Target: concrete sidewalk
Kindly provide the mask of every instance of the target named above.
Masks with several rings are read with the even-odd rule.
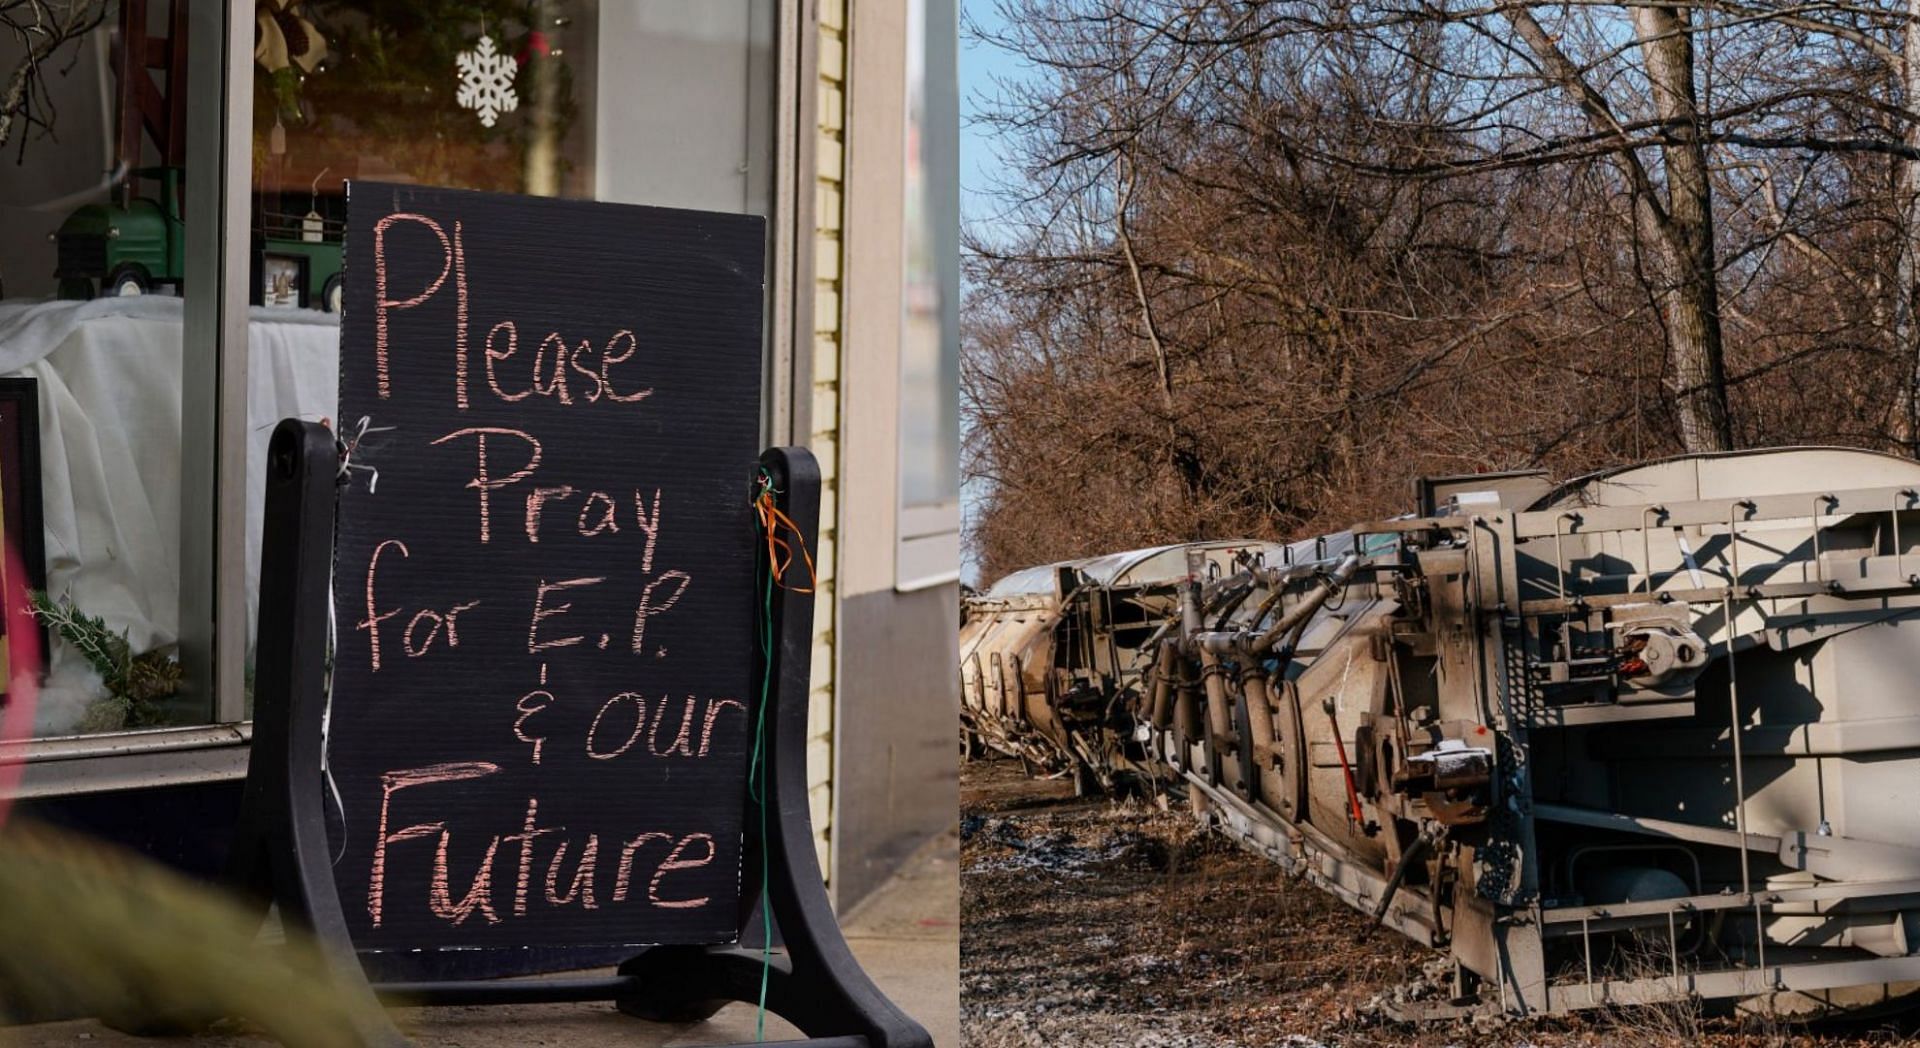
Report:
[[[866,971],[896,1004],[928,1029],[939,1046],[958,1046],[958,974],[959,952],[957,834],[950,830],[920,849],[899,872],[841,920],[845,937]],[[758,1009],[750,1005],[731,1004],[708,1022],[682,1025],[649,1024],[623,1017],[609,1004],[558,1004],[504,1007],[443,1007],[394,1010],[395,1021],[421,1048],[491,1048],[526,1045],[560,1047],[612,1044],[653,1048],[753,1042]],[[209,1048],[264,1048],[274,1043],[258,1036],[235,1035],[156,1040],[123,1035],[90,1020],[0,1029],[0,1046],[11,1048],[144,1048],[172,1044]],[[765,1034],[769,1042],[801,1036],[789,1023],[768,1015]]]

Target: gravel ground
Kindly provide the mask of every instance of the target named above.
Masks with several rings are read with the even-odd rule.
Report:
[[[1016,761],[981,761],[964,765],[961,778],[961,1017],[964,1044],[988,1048],[1066,1045],[1109,1045],[1172,1048],[1207,1045],[1306,1048],[1383,1045],[1449,1046],[1708,1045],[1724,1048],[1787,1046],[1819,1048],[1918,1043],[1912,1017],[1817,1029],[1742,1026],[1679,1006],[1565,1021],[1413,1027],[1387,1023],[1375,1004],[1444,971],[1435,954],[1388,932],[1363,939],[1364,918],[1216,833],[1200,829],[1180,801],[1170,811],[1147,800],[1075,799],[1069,781],[1026,779]]]

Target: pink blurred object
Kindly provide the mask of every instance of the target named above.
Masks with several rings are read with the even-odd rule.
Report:
[[[25,583],[25,572],[16,544],[8,542],[5,549],[4,596],[9,679],[5,696],[0,701],[0,746],[22,743],[32,738],[36,703],[44,661],[38,625],[31,610]],[[0,825],[4,825],[25,766],[23,749],[15,760],[0,753]]]

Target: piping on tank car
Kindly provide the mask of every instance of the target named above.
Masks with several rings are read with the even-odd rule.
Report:
[[[1452,992],[1399,1007],[1410,1017],[1565,1011],[1701,997],[1792,1016],[1903,1005],[1920,977],[1920,591],[1920,462],[1850,449],[1793,448],[1668,459],[1553,483],[1541,472],[1422,479],[1410,515],[1288,545],[1237,540],[1164,547],[1018,571],[970,602],[961,638],[962,733],[970,751],[998,750],[1093,790],[1153,779],[1186,789],[1205,818],[1386,926],[1452,958]]]

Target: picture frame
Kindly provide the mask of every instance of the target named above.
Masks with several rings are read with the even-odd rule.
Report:
[[[10,545],[18,549],[25,589],[44,592],[48,586],[46,559],[40,446],[38,380],[31,377],[0,377],[0,550]],[[11,677],[11,667],[6,665],[8,648],[4,641],[9,615],[0,615],[0,703],[4,703],[4,692]],[[16,589],[5,576],[9,566],[0,560],[0,594],[9,599]],[[47,641],[44,625],[39,629],[42,651]]]
[[[301,254],[274,252],[263,247],[255,250],[253,263],[252,300],[254,304],[272,308],[309,308],[309,273],[310,259]]]

